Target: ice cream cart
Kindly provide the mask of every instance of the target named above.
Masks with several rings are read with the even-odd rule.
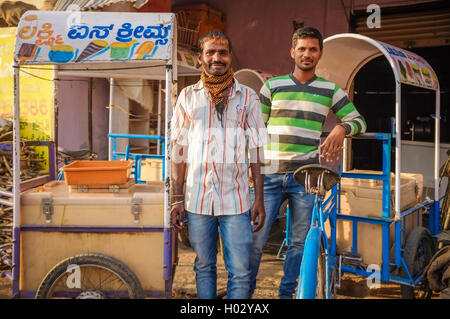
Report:
[[[401,285],[403,296],[409,298],[429,296],[429,291],[421,284],[423,271],[434,253],[434,237],[439,231],[439,169],[441,164],[439,156],[440,146],[440,92],[438,79],[433,69],[426,60],[416,54],[370,38],[362,35],[349,33],[334,35],[324,40],[324,52],[316,70],[317,75],[335,82],[346,92],[350,92],[353,81],[359,70],[366,64],[375,58],[385,56],[395,77],[395,123],[392,132],[365,134],[358,138],[379,140],[381,144],[382,160],[382,171],[364,171],[350,170],[348,158],[352,154],[347,138],[344,147],[343,169],[341,174],[343,178],[338,188],[340,194],[336,214],[330,217],[330,255],[338,257],[337,266],[339,274],[346,272]],[[420,201],[414,196],[407,198],[421,182],[422,174],[406,174],[402,172],[402,164],[401,117],[402,111],[401,85],[411,85],[435,91],[435,124],[434,159],[424,159],[424,165],[434,165],[434,198]],[[420,214],[422,210],[429,210],[429,227],[422,227]],[[391,141],[395,149],[395,172],[391,175]],[[408,191],[409,184],[412,188]]]
[[[165,80],[165,133],[169,135],[172,100],[172,86],[176,73],[176,30],[175,15],[170,13],[54,12],[28,11],[22,17],[17,30],[14,58],[14,102],[13,159],[14,169],[13,190],[10,194],[13,213],[12,269],[11,273],[13,297],[32,298],[51,298],[68,297],[86,299],[117,297],[141,298],[146,297],[170,297],[172,293],[172,282],[176,261],[176,238],[170,227],[169,210],[169,180],[139,185],[112,187],[108,180],[102,183],[110,186],[106,193],[94,191],[82,192],[72,192],[68,186],[60,182],[49,183],[22,193],[20,189],[20,107],[19,72],[23,69],[32,70],[34,65],[53,65],[56,70],[79,76],[90,77],[148,79]],[[164,176],[170,176],[169,153],[170,143],[162,143],[164,158]],[[114,169],[103,176],[113,176]],[[128,174],[128,166],[120,173]],[[164,142],[164,136],[154,137]]]

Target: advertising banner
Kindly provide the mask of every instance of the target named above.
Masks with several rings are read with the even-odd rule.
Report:
[[[168,60],[171,56],[174,25],[174,14],[168,13],[149,13],[101,12],[67,12],[45,11],[28,11],[22,17],[18,27],[15,54],[15,60],[22,64],[55,64],[101,62],[141,61],[146,60]]]

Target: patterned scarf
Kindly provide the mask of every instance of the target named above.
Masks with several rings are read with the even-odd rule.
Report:
[[[219,121],[222,122],[222,117],[224,109],[228,101],[229,90],[233,84],[233,80],[234,72],[231,67],[225,74],[220,76],[210,75],[207,74],[203,71],[201,75],[201,79],[205,87],[209,93],[211,97],[212,101],[216,108]]]

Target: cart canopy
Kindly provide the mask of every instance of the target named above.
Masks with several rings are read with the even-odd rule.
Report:
[[[362,35],[349,33],[344,33],[329,37],[324,40],[324,46],[323,55],[316,69],[316,73],[320,76],[335,82],[343,89],[348,92],[355,76],[362,67],[373,59],[383,54],[388,61],[393,71],[396,81],[406,84],[434,90],[439,90],[439,83],[434,71],[427,61],[416,54],[370,38]]]

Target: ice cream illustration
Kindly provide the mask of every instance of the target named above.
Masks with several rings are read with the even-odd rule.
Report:
[[[407,61],[405,61],[405,63],[407,70],[407,74],[408,82],[414,83],[412,82],[414,82],[413,78],[413,73],[411,67]]]
[[[421,68],[421,72],[423,76],[423,78],[427,86],[432,87],[433,82],[432,81],[429,70],[427,68],[423,67]]]
[[[75,62],[79,62],[88,58],[92,58],[95,55],[99,54],[99,52],[103,50],[108,48],[108,42],[103,40],[100,40],[96,39],[89,43],[87,47],[83,50]]]
[[[49,52],[49,57],[50,61],[58,63],[66,63],[72,59],[74,55],[74,50],[72,46],[68,45],[56,45],[52,46]]]
[[[406,70],[403,64],[400,60],[397,60],[400,70],[401,77],[403,82],[406,82],[407,80],[407,75]]]
[[[142,60],[150,57],[153,56],[154,52],[156,51],[155,44],[153,41],[147,41],[143,43],[142,43],[140,47],[139,47],[136,52],[137,55],[136,59]]]
[[[132,56],[134,49],[134,47],[138,44],[136,40],[133,40],[129,42],[114,42],[111,44],[111,48],[110,55],[111,59],[116,59],[121,60],[128,59]]]

